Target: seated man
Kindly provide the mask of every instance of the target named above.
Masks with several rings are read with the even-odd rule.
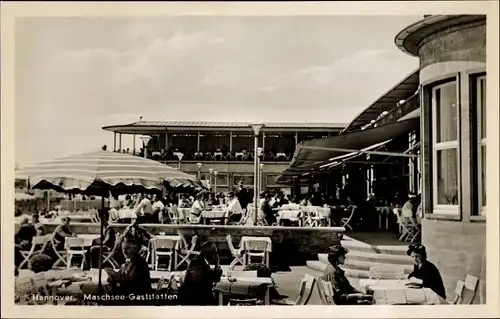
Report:
[[[141,296],[146,296],[152,292],[151,281],[149,269],[147,262],[138,254],[138,243],[136,242],[134,237],[129,235],[123,238],[121,245],[123,255],[126,257],[125,262],[119,271],[115,271],[111,268],[104,268],[109,277],[108,279],[111,283],[111,294],[125,296],[124,300],[118,302],[127,305],[143,305],[151,302],[146,298],[141,298]]]
[[[227,214],[228,218],[228,223],[233,223],[238,222],[242,219],[243,211],[243,210],[237,197],[234,196],[234,192],[229,192],[228,195],[228,199],[229,203],[226,209]]]
[[[186,272],[183,283],[179,290],[179,299],[181,305],[203,306],[216,305],[217,303],[214,297],[213,291],[214,283],[219,282],[222,274],[222,270],[219,265],[219,261],[217,247],[214,242],[208,241],[202,244],[200,255],[191,261]],[[215,265],[214,269],[211,269],[210,264],[214,264]]]
[[[65,238],[68,237],[76,237],[76,234],[70,230],[69,225],[70,227],[70,221],[71,221],[69,217],[66,217],[62,218],[62,224],[58,225],[54,231],[53,236],[55,246],[54,248],[59,251],[64,250]]]
[[[149,241],[152,237],[152,235],[148,233],[145,229],[140,226],[140,222],[139,218],[133,220],[131,224],[126,228],[123,234],[123,238],[130,236],[134,238],[137,245],[138,252],[141,257],[146,258],[148,254],[148,249]]]

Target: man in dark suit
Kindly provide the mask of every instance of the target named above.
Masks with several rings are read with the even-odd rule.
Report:
[[[112,286],[112,294],[125,296],[124,300],[119,302],[125,305],[144,305],[148,303],[147,295],[152,293],[151,281],[149,268],[147,262],[138,253],[138,246],[134,237],[129,235],[129,236],[123,238],[121,245],[123,254],[126,258],[125,262],[119,271],[115,271],[110,268],[105,268]]]
[[[217,305],[216,301],[214,297],[213,290],[214,283],[219,282],[222,274],[222,270],[219,265],[219,261],[216,244],[212,241],[207,241],[202,245],[200,255],[189,264],[183,283],[179,291],[179,298],[181,305],[191,305],[202,306]],[[211,269],[210,264],[214,264],[215,268]]]

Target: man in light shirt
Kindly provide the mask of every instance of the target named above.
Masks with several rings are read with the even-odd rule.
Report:
[[[226,209],[226,213],[228,217],[228,222],[238,222],[242,219],[243,210],[238,199],[234,194],[234,192],[229,192],[228,195],[228,201],[229,201],[228,205]]]
[[[191,208],[191,212],[189,218],[190,223],[197,224],[199,224],[201,219],[202,212],[205,210],[206,206],[203,199],[204,195],[203,193],[198,193],[196,199]]]
[[[164,216],[165,206],[161,200],[160,196],[156,194],[154,194],[153,197],[153,202],[154,202],[152,206],[153,211],[153,215],[156,221],[163,224]]]
[[[145,222],[152,222],[153,220],[153,210],[151,202],[147,197],[142,194],[139,194],[138,200],[138,204],[135,208],[135,212],[137,216],[141,216],[144,223]]]

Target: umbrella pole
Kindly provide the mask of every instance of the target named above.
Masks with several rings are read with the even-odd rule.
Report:
[[[100,236],[99,251],[98,272],[99,279],[98,282],[98,290],[99,294],[103,293],[102,281],[101,276],[102,278],[102,263],[103,243],[103,223],[104,217],[105,199],[103,195],[102,197],[101,207],[100,226]]]

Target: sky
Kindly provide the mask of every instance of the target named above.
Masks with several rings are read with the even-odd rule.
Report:
[[[103,126],[133,123],[142,116],[144,120],[203,121],[319,122],[348,123],[364,109],[418,67],[418,59],[401,52],[394,44],[394,36],[405,27],[421,19],[417,16],[304,16],[259,17],[172,16],[159,18],[17,18],[15,43],[16,95],[15,123],[16,163],[21,165],[73,154],[98,150],[103,145],[113,146],[113,133],[102,130]],[[123,148],[132,147],[132,136],[123,136]]]

